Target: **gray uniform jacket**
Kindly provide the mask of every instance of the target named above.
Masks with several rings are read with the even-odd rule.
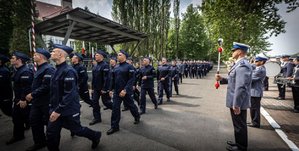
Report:
[[[263,82],[266,76],[266,70],[264,66],[260,66],[258,67],[254,67],[252,75],[251,92],[251,96],[254,97],[262,97],[263,95]]]
[[[228,74],[228,79],[227,77],[228,83],[226,99],[226,106],[229,108],[233,108],[233,106],[242,108],[241,109],[241,110],[245,110],[251,106],[250,101],[251,96],[250,91],[251,91],[252,73],[252,67],[250,63],[244,58],[242,58],[242,59],[236,62],[236,63],[231,69]]]

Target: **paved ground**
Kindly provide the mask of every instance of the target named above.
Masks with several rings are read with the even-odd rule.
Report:
[[[286,88],[286,100],[277,100],[274,98],[278,96],[278,90],[277,85],[272,83],[273,79],[269,79],[270,84],[269,91],[265,91],[263,100],[262,101],[262,105],[265,109],[275,120],[281,127],[282,130],[287,134],[288,138],[294,142],[298,147],[299,145],[299,113],[296,113],[292,112],[294,105],[293,99],[292,96],[291,88],[289,87]]]
[[[96,150],[107,151],[141,151],[173,151],[177,150],[186,151],[221,151],[225,150],[227,140],[233,140],[233,129],[229,111],[225,106],[225,100],[226,86],[222,85],[217,91],[214,87],[214,70],[204,79],[184,79],[182,84],[179,87],[181,96],[174,95],[171,102],[167,102],[156,110],[153,109],[153,105],[148,100],[147,113],[141,117],[141,122],[138,126],[133,124],[133,119],[129,112],[122,112],[122,117],[120,125],[120,131],[108,137],[105,133],[110,127],[110,122],[111,110],[102,111],[103,122],[90,128],[103,131],[103,136],[100,145]],[[249,146],[248,150],[253,151],[285,151],[289,150],[285,143],[279,137],[267,122],[262,117],[262,125],[261,129],[249,128]],[[31,131],[27,131],[25,140],[10,146],[5,146],[5,141],[11,137],[12,129],[12,123],[10,118],[3,116],[0,119],[0,151],[7,151],[11,150],[16,151],[22,151],[33,143],[32,140]],[[63,130],[62,135],[60,148],[67,151],[74,150],[90,150],[91,142],[84,138],[77,137],[71,138],[67,130]],[[87,125],[92,118],[91,109],[86,104],[82,104],[82,113],[81,120],[83,125]]]

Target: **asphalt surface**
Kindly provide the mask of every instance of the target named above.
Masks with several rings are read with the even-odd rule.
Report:
[[[214,77],[215,71],[213,70],[204,79],[183,79],[183,84],[179,84],[180,95],[173,95],[170,102],[166,102],[156,110],[150,100],[147,101],[147,113],[142,115],[140,125],[133,125],[134,120],[129,111],[123,112],[120,124],[120,131],[112,135],[107,136],[106,132],[110,127],[111,110],[102,110],[102,123],[91,126],[87,125],[92,119],[92,109],[82,102],[82,112],[81,119],[82,125],[87,126],[93,129],[102,131],[103,135],[100,144],[95,150],[104,151],[172,151],[178,150],[185,151],[221,151],[226,150],[226,140],[234,140],[233,132],[233,128],[230,116],[229,109],[225,107],[226,85],[221,85],[217,91],[214,87]],[[249,142],[248,150],[253,151],[285,151],[290,150],[271,127],[263,117],[261,129],[253,128],[248,128]],[[33,144],[31,130],[27,131],[25,135],[26,139],[12,145],[7,146],[5,143],[12,135],[12,119],[3,115],[0,118],[0,151],[23,151]],[[91,142],[87,139],[76,136],[72,138],[68,130],[63,129],[61,135],[60,148],[62,151],[83,150],[91,150]],[[42,151],[47,150],[45,147]]]

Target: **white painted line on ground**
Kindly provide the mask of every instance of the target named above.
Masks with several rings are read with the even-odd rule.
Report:
[[[282,131],[280,126],[279,125],[270,115],[262,106],[261,109],[261,113],[266,119],[275,130],[276,132],[289,147],[292,151],[299,151],[299,149],[292,141],[288,139],[287,135]]]

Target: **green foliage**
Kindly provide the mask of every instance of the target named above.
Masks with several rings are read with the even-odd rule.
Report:
[[[13,1],[1,0],[0,1],[0,7],[1,5],[0,14],[0,34],[0,47],[8,50],[9,48],[9,44],[13,30],[12,13],[13,15]],[[10,52],[2,50],[4,52],[0,52],[2,54],[6,54],[6,55]]]
[[[14,5],[13,25],[14,25],[12,37],[11,46],[11,50],[17,50],[22,51],[29,54],[29,45],[28,28],[30,27],[31,23],[31,1],[29,0],[16,0],[14,1]]]
[[[276,36],[281,33],[285,32],[284,28],[286,23],[282,20],[280,15],[278,13],[278,9],[275,5],[284,2],[289,4],[289,10],[292,11],[298,4],[298,0],[253,0],[249,1],[245,0],[241,0],[237,1],[233,0],[204,0],[202,4],[202,8],[203,12],[204,20],[208,35],[212,42],[212,46],[215,48],[210,51],[210,55],[211,54],[217,55],[216,51],[217,49],[217,39],[221,37],[224,39],[224,49],[227,50],[223,52],[223,58],[227,59],[227,58],[231,56],[231,52],[229,51],[234,41],[248,44],[251,46],[251,50],[250,55],[252,56],[257,54],[263,51],[266,51],[270,44],[267,40],[270,36]]]
[[[202,59],[207,59],[207,55],[210,45],[209,46],[209,41],[206,34],[205,29],[203,22],[203,18],[200,14],[199,9],[200,11],[199,7],[195,7],[194,8],[192,4],[187,7],[186,13],[183,14],[182,26],[180,32],[180,41],[178,53],[179,58],[184,59],[199,59],[204,60]]]

